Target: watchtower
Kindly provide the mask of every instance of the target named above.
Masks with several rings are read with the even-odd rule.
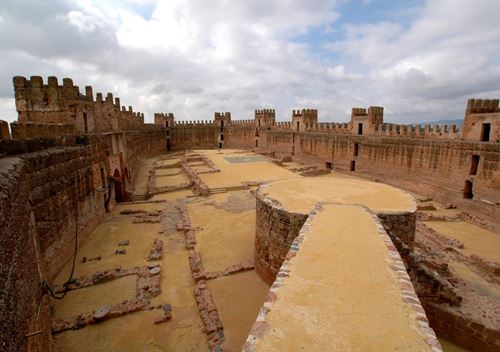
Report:
[[[292,129],[296,131],[306,131],[306,125],[311,126],[318,123],[318,109],[304,109],[300,110],[292,110]]]
[[[215,124],[219,127],[218,142],[218,146],[219,148],[223,148],[224,142],[224,129],[231,124],[231,113],[229,112],[215,112],[214,116]]]
[[[467,105],[465,113],[464,122],[462,129],[462,139],[484,142],[500,142],[500,116],[499,99],[469,99]]]
[[[264,109],[260,110],[255,110],[255,123],[256,127],[270,127],[275,125],[275,110],[273,109]]]
[[[174,126],[175,122],[174,114],[172,113],[155,113],[154,116],[154,123],[158,125],[161,125],[166,128],[169,128]]]
[[[351,119],[351,133],[359,135],[366,135],[373,134],[379,126],[383,124],[383,112],[384,108],[379,106],[372,106],[367,109],[363,108],[352,108]]]

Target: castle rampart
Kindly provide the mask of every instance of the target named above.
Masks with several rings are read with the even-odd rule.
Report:
[[[144,115],[133,111],[132,107],[121,107],[119,99],[108,93],[104,101],[100,92],[93,101],[92,87],[88,86],[82,95],[71,79],[64,79],[60,86],[56,77],[50,77],[45,85],[41,77],[34,76],[29,80],[18,76],[13,79],[19,121],[11,123],[11,134],[6,122],[1,121],[0,156],[0,167],[5,171],[0,178],[0,205],[2,234],[0,238],[0,247],[7,251],[0,258],[0,281],[5,284],[0,295],[1,317],[7,323],[2,326],[2,337],[10,337],[6,342],[10,350],[25,350],[28,343],[31,350],[49,350],[51,338],[50,323],[51,313],[48,308],[46,296],[40,295],[45,282],[50,282],[73,255],[76,237],[80,244],[114,206],[118,202],[129,200],[133,197],[133,183],[137,173],[140,158],[164,151],[166,145],[165,128],[154,124],[144,124]],[[35,336],[29,338],[25,336],[32,328],[38,305],[40,310],[40,326],[46,327]],[[39,302],[40,297],[45,297],[43,302]]]
[[[40,281],[52,278],[70,256],[76,230],[81,241],[117,202],[133,199],[135,191],[130,187],[136,176],[140,157],[164,151],[198,148],[243,148],[274,152],[329,164],[331,168],[345,172],[351,172],[411,190],[440,201],[467,204],[469,209],[483,211],[485,219],[499,217],[500,191],[500,110],[498,100],[468,100],[463,126],[397,125],[383,122],[383,107],[353,108],[350,123],[319,122],[317,109],[293,110],[290,122],[275,122],[275,109],[255,110],[254,119],[232,120],[230,112],[215,113],[213,120],[176,121],[173,113],[155,113],[153,124],[144,123],[144,115],[124,106],[111,94],[97,93],[94,100],[92,87],[87,86],[83,95],[70,79],[64,79],[61,86],[55,77],[49,77],[45,85],[41,77],[34,76],[29,79],[17,76],[13,80],[19,120],[11,124],[11,133],[5,122],[0,122],[0,162],[8,172],[0,184],[4,198],[0,199],[2,218],[0,244],[10,252],[0,264],[4,268],[11,268],[27,278],[25,287],[14,282],[9,270],[0,270],[1,280],[7,283],[0,304],[10,311],[1,315],[8,318],[6,330],[27,332],[35,307],[36,297],[40,295]],[[306,213],[281,213],[258,197],[257,225],[261,234],[257,269],[269,280],[277,273],[286,251],[306,217]],[[387,231],[400,250],[412,244],[412,232],[405,228],[415,219],[412,212],[397,215],[378,212],[379,220],[396,231]],[[26,338],[17,336],[8,342],[20,350],[28,343]],[[51,334],[48,330],[29,341],[42,344]],[[266,253],[266,243],[278,247],[275,257]],[[43,307],[42,319],[50,319],[50,312]],[[38,273],[36,255],[40,259],[41,277]],[[23,306],[16,303],[23,296]]]

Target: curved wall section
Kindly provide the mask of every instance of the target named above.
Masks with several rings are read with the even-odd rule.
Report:
[[[290,207],[290,200],[286,202],[273,192],[277,184],[289,182],[288,185],[303,184],[303,179],[298,180],[292,179],[272,182],[260,186],[257,191],[256,198],[256,228],[254,257],[256,270],[260,278],[268,284],[273,283],[288,252],[294,240],[298,235],[314,206],[310,210],[303,206],[304,202],[301,198],[301,191],[297,192],[297,206]],[[342,181],[331,179],[331,187],[324,188],[332,190],[318,194],[317,200],[314,204],[325,201],[341,204],[357,204],[364,205],[379,218],[381,222],[407,267],[410,263],[413,250],[415,233],[416,209],[414,200],[412,196],[390,186],[390,192],[396,192],[398,197],[403,196],[409,200],[408,204],[397,209],[378,208],[374,206],[373,197],[370,205],[368,205],[359,200],[359,196],[352,202],[348,200],[351,192],[356,194],[357,190],[356,184],[346,184]],[[371,186],[375,188],[388,186],[362,180],[358,181],[360,187]],[[367,193],[367,197],[373,196]],[[339,196],[333,194],[338,192]],[[286,208],[282,203],[287,204]],[[356,219],[352,219],[354,224]],[[307,202],[311,202],[311,198]]]
[[[284,259],[290,248],[291,244],[300,231],[309,214],[294,213],[281,208],[270,199],[264,196],[261,192],[257,192],[255,252],[254,253],[256,271],[263,281],[269,284],[273,283]]]

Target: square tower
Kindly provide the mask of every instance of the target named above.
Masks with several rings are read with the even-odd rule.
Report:
[[[275,110],[273,109],[264,109],[260,110],[255,110],[255,123],[256,127],[270,127],[275,125]]]
[[[318,123],[318,109],[303,109],[301,110],[292,110],[292,129],[295,131],[306,131],[306,127],[314,125]]]

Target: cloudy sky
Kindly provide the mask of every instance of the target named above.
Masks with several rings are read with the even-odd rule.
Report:
[[[0,0],[0,118],[12,121],[16,119],[12,83],[13,75],[32,75],[68,77],[83,89],[85,85],[92,85],[95,92],[111,92],[136,111],[143,111],[150,122],[154,112],[173,112],[178,120],[211,119],[214,111],[231,111],[235,119],[251,119],[255,108],[276,108],[278,120],[288,120],[293,108],[318,108],[321,121],[348,121],[351,107],[385,106],[386,121],[403,123],[462,118],[467,97],[500,98],[500,0],[414,0],[400,1],[378,0],[84,0]]]

